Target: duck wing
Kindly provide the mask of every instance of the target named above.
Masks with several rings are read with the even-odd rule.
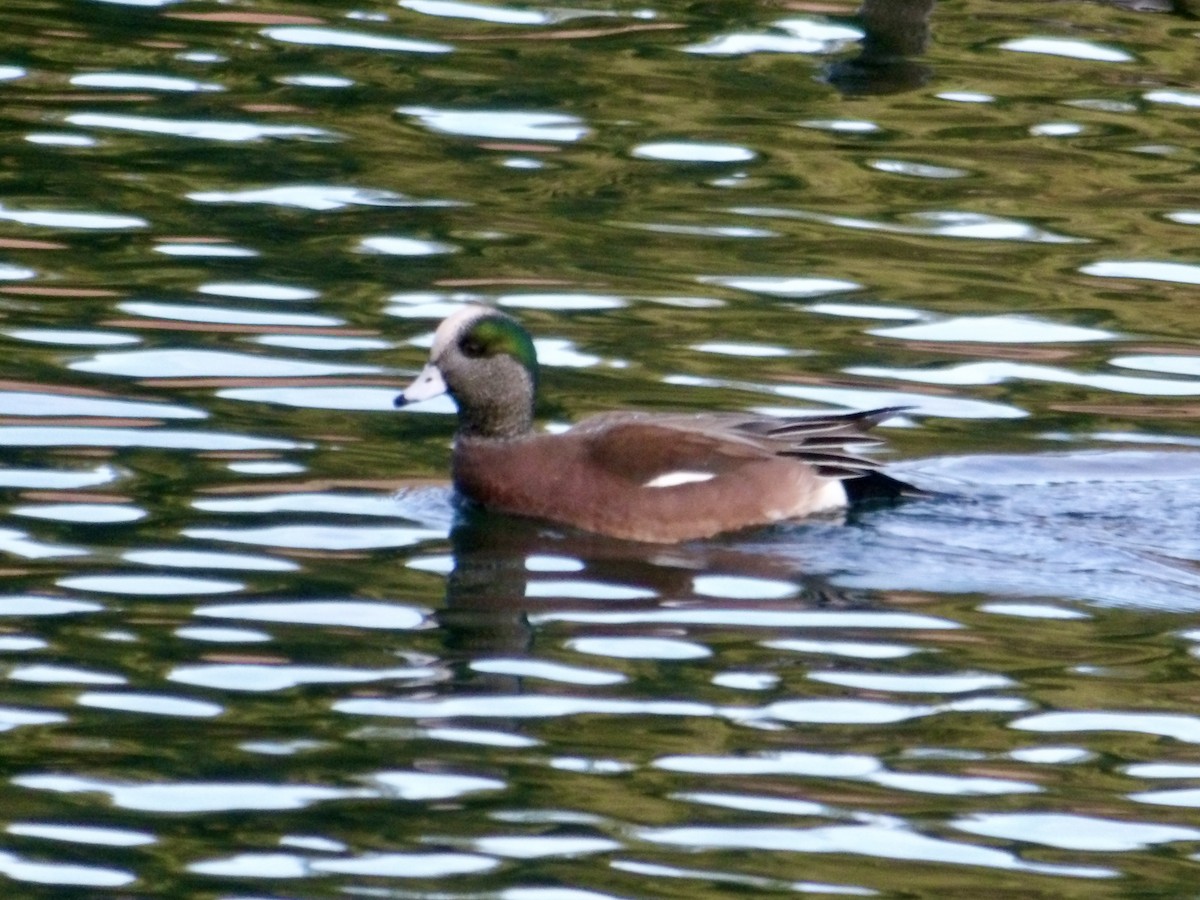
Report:
[[[590,463],[641,485],[676,476],[685,484],[688,475],[714,477],[731,473],[751,462],[782,456],[809,464],[819,476],[836,479],[855,479],[877,470],[880,464],[847,448],[881,443],[863,432],[904,409],[896,407],[849,414],[775,419],[728,413],[689,415],[638,413],[610,413],[587,419],[569,433],[584,441]]]

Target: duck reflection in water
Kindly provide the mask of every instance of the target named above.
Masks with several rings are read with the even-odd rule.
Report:
[[[589,634],[644,637],[648,634],[646,622],[621,623],[621,613],[637,614],[667,607],[722,610],[718,617],[728,620],[731,604],[744,613],[784,610],[877,608],[869,592],[839,589],[822,577],[806,576],[795,540],[778,535],[779,542],[755,540],[702,541],[668,546],[619,539],[489,511],[464,502],[459,508],[450,535],[454,565],[447,578],[445,606],[438,616],[447,649],[463,663],[498,657],[527,657],[533,650],[538,620],[600,611],[612,621],[589,624]],[[720,585],[723,580],[769,588],[751,597],[714,596],[697,589],[705,582]],[[470,677],[470,689],[517,689],[520,679],[515,676]]]
[[[911,57],[923,55],[927,47],[930,34],[930,20],[936,0],[865,0],[857,15],[858,22],[865,32],[857,58],[836,61],[826,69],[823,78],[845,95],[873,95],[899,93],[919,88],[927,82],[932,74],[930,67],[913,61]]]

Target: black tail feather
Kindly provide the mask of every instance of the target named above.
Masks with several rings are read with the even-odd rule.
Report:
[[[859,477],[846,478],[842,483],[851,505],[894,502],[904,498],[916,498],[934,496],[930,493],[877,470],[864,473]]]

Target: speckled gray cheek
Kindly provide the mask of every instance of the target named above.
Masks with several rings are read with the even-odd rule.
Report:
[[[514,359],[504,356],[481,359],[471,359],[452,351],[446,354],[440,365],[450,393],[459,408],[459,436],[497,438],[514,438],[526,434],[532,429],[534,386],[527,370]]]

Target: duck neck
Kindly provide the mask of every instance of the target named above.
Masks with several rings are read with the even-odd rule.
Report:
[[[532,402],[519,404],[509,403],[476,404],[465,406],[460,405],[457,437],[472,440],[513,440],[523,437],[533,430],[533,409]]]
[[[514,440],[532,432],[536,389],[535,376],[511,357],[503,356],[475,363],[465,374],[452,364],[445,371],[449,391],[458,408],[458,436],[462,438],[489,440]]]

